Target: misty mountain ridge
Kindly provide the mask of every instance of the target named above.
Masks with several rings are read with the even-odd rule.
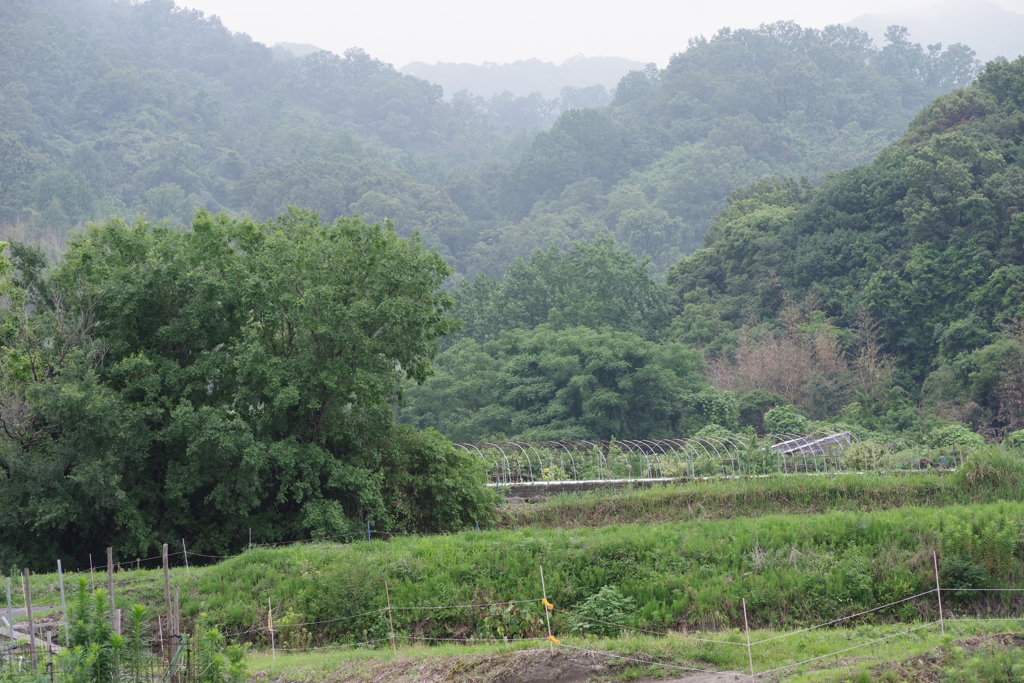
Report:
[[[313,44],[303,43],[277,42],[271,48],[276,56],[281,57],[288,57],[300,59],[307,56],[325,50]]]
[[[917,111],[937,96],[971,82],[979,66],[966,46],[931,52],[899,35],[880,49],[859,29],[832,26],[820,31],[784,21],[693,40],[661,70],[652,64],[627,72],[610,93],[601,83],[580,88],[556,80],[557,100],[503,93],[488,100],[457,91],[447,100],[442,86],[400,71],[354,47],[339,55],[322,50],[294,60],[224,26],[217,18],[161,0],[128,4],[114,0],[34,0],[0,5],[0,235],[45,243],[55,255],[68,231],[92,221],[139,215],[181,227],[190,223],[197,207],[268,220],[293,205],[315,209],[325,221],[356,214],[372,223],[389,218],[400,236],[418,233],[463,277],[503,275],[510,264],[540,248],[567,246],[579,240],[608,236],[637,255],[647,253],[658,275],[698,247],[731,191],[766,176],[796,177],[817,183],[828,174],[866,162],[901,133]],[[625,59],[579,57],[559,66],[532,59],[518,64],[563,76]],[[486,75],[502,74],[516,64],[473,68]]]
[[[969,45],[976,51],[978,58],[985,62],[1000,56],[1012,60],[1024,53],[1024,14],[1008,10],[996,3],[983,0],[945,0],[926,7],[906,9],[889,13],[877,13],[860,15],[845,24],[866,31],[878,45],[884,44],[884,35],[888,26],[899,25],[908,27],[910,40],[926,45],[940,43],[947,45],[958,43]]]
[[[503,64],[490,63],[478,64],[440,62],[432,65],[424,62],[413,62],[400,68],[400,72],[418,77],[443,86],[446,98],[451,98],[455,93],[466,90],[474,95],[486,98],[506,92],[519,96],[525,96],[538,91],[546,99],[558,98],[565,86],[579,88],[600,85],[610,92],[627,73],[644,68],[644,63],[621,57],[588,57],[577,55],[559,64],[534,58]]]

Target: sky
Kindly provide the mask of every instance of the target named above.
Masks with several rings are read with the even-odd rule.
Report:
[[[685,50],[688,38],[698,35],[713,36],[721,27],[746,28],[780,20],[792,20],[806,27],[820,28],[865,14],[931,6],[935,0],[821,0],[798,2],[755,0],[672,1],[668,0],[519,0],[510,3],[479,0],[389,0],[385,2],[338,2],[318,0],[177,0],[178,4],[218,16],[229,30],[250,34],[253,39],[271,45],[278,42],[308,43],[340,54],[350,47],[360,47],[372,56],[399,68],[413,61],[428,62],[504,63],[533,57],[558,64],[576,55],[624,57],[665,66],[672,54]],[[1024,14],[1024,0],[998,0],[1001,7]]]

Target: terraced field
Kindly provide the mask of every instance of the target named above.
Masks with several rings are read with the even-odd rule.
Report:
[[[193,556],[187,570],[179,554],[170,582],[179,588],[184,622],[214,624],[233,641],[249,643],[253,674],[281,680],[589,680],[604,677],[719,675],[830,678],[909,676],[908,656],[925,657],[933,673],[950,661],[992,658],[996,666],[1017,666],[1016,636],[1024,610],[1024,578],[1019,534],[1024,518],[1024,460],[1015,452],[989,449],[975,452],[955,471],[890,474],[781,475],[689,483],[641,490],[587,492],[499,508],[493,527],[442,536],[393,536],[345,543],[317,542],[251,550],[223,561]],[[115,593],[119,608],[141,601],[162,612],[163,572],[143,569],[116,572]],[[33,577],[37,602],[55,605],[56,576]],[[87,575],[66,577],[68,584],[91,583]],[[268,629],[268,607],[273,610],[273,640]]]

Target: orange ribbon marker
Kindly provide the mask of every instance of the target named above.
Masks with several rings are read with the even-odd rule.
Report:
[[[553,636],[554,635],[549,635],[548,640],[552,642],[557,645],[561,645],[560,641]]]
[[[542,603],[546,608],[546,609],[550,611],[554,609],[554,607],[552,603],[551,603],[545,598],[546,599],[542,599]]]

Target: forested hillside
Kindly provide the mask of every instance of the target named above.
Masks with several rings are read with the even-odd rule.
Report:
[[[514,264],[503,281],[481,278],[457,291],[456,311],[466,322],[459,341],[437,358],[438,375],[412,390],[406,419],[469,439],[498,433],[522,438],[653,437],[696,434],[698,429],[772,429],[765,414],[772,409],[787,411],[786,433],[830,425],[859,430],[862,436],[895,443],[905,439],[945,446],[950,423],[961,423],[993,440],[1024,427],[1024,60],[991,62],[972,85],[936,99],[916,116],[903,136],[869,163],[828,177],[819,187],[793,180],[764,179],[734,192],[704,238],[705,247],[671,267],[664,287],[645,275],[645,264],[610,243],[582,243],[567,251],[551,249]],[[674,392],[670,411],[661,413],[656,401]],[[684,361],[695,347],[704,353]],[[964,439],[978,438],[959,428]]]
[[[973,85],[935,100],[916,117],[903,137],[868,165],[840,173],[814,191],[766,181],[738,192],[705,239],[706,247],[673,268],[667,281],[678,312],[678,339],[717,350],[723,381],[735,389],[760,383],[748,373],[755,353],[777,342],[769,330],[795,329],[797,310],[820,325],[835,324],[840,338],[855,331],[890,358],[896,387],[902,387],[944,416],[966,421],[990,435],[1024,426],[1021,307],[1024,248],[1024,157],[1021,146],[1024,133],[1024,59],[1011,62],[991,62]],[[881,402],[862,400],[856,414],[868,421],[881,420],[897,409],[905,394],[893,391]],[[776,381],[791,370],[778,367]]]
[[[275,59],[272,51],[196,12],[177,8],[170,2],[120,3],[103,0],[80,2],[6,0],[0,4],[0,127],[4,162],[0,184],[0,221],[26,237],[62,239],[70,227],[88,220],[146,212],[151,219],[187,224],[196,209],[251,211],[268,218],[287,202],[322,210],[327,219],[359,208],[334,211],[335,191],[347,178],[321,174],[323,186],[303,182],[303,161],[348,168],[351,156],[365,164],[385,153],[432,153],[464,163],[487,155],[496,138],[486,118],[442,102],[440,87],[401,74],[356,49],[342,57],[321,52],[301,60]],[[420,197],[426,189],[390,162],[378,162],[374,186],[391,192],[411,210],[424,209]],[[282,189],[266,189],[261,183],[263,173],[274,172]],[[302,184],[306,195],[288,194],[289,185]],[[267,196],[252,197],[251,187],[263,188]],[[407,231],[423,227],[411,217]],[[453,203],[444,195],[444,208]]]
[[[880,49],[858,30],[832,27],[820,32],[785,22],[693,40],[661,71],[653,67],[626,75],[610,100],[585,88],[569,88],[552,100],[540,95],[478,97],[464,92],[446,101],[441,87],[401,73],[355,47],[341,56],[319,51],[297,59],[232,32],[217,20],[162,0],[132,3],[109,0],[2,0],[0,12],[0,225],[8,236],[45,241],[52,256],[72,226],[145,212],[150,219],[185,225],[197,207],[270,219],[290,204],[312,208],[326,220],[356,212],[371,222],[390,219],[403,236],[419,229],[425,243],[438,249],[458,273],[499,275],[536,249],[609,234],[636,254],[649,253],[658,274],[695,249],[730,191],[767,175],[820,177],[866,161],[899,133],[917,110],[937,95],[970,81],[978,65],[968,48],[926,51],[895,29]]]

